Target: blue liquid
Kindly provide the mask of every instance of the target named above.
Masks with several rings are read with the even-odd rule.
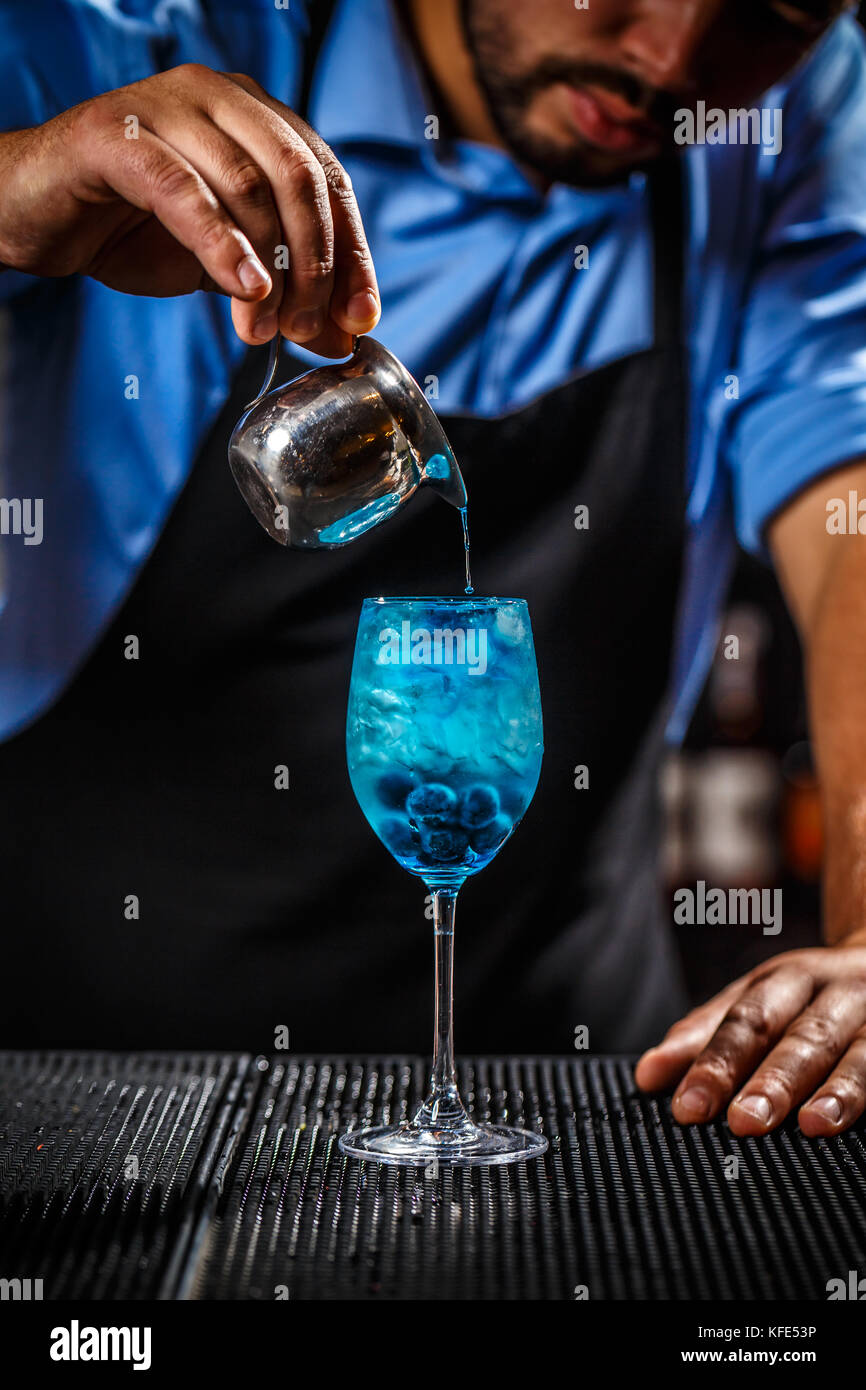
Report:
[[[466,490],[460,478],[460,488],[464,501],[462,506],[458,508],[461,520],[465,557],[465,593],[471,596],[474,592],[471,580],[470,561],[470,544],[468,522],[468,501],[466,497]],[[433,454],[424,467],[424,478],[435,486],[436,482],[444,482],[452,479],[452,465],[443,454]],[[453,495],[447,499],[454,502]],[[459,467],[457,473],[459,478]]]
[[[530,804],[538,780],[542,754],[541,712],[533,645],[524,605],[485,600],[463,603],[414,600],[365,609],[358,634],[347,721],[347,755],[353,790],[372,828],[404,868],[434,884],[458,883],[485,867],[504,844]],[[413,652],[424,652],[403,639],[405,621],[409,634],[464,631],[464,663],[444,659],[461,653],[444,638],[437,650],[434,641],[428,662],[413,662]],[[382,631],[400,633],[400,650],[383,659]]]
[[[460,509],[465,556],[465,593],[471,596],[474,592],[471,579],[470,560],[470,543],[468,523],[468,505]]]
[[[427,480],[447,482],[451,476],[451,465],[443,454],[433,454],[424,467],[424,475]]]
[[[376,499],[328,526],[319,533],[319,541],[327,545],[338,545],[353,540],[392,515],[401,506],[402,496],[396,492]]]

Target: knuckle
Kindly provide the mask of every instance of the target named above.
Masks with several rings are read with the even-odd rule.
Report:
[[[326,196],[327,188],[322,168],[308,151],[304,152],[296,146],[288,144],[283,146],[277,158],[277,173],[279,180],[291,187],[296,197],[305,202],[318,203]]]
[[[787,1036],[813,1049],[821,1051],[834,1050],[838,1047],[838,1027],[834,1021],[825,1015],[814,1013],[805,1013],[794,1020],[787,1030]]]
[[[254,204],[260,206],[270,201],[270,188],[262,170],[252,162],[235,164],[225,172],[224,185],[229,196],[235,200]]]
[[[851,1063],[841,1065],[835,1070],[828,1085],[832,1088],[832,1092],[843,1104],[852,1107],[859,1105],[866,1097],[866,1069],[859,1068]]]
[[[353,245],[345,251],[341,251],[341,268],[344,275],[351,281],[362,281],[365,285],[370,282],[372,271],[372,260],[365,246],[359,245]],[[683,1023],[689,1026],[689,1017]]]
[[[103,137],[110,129],[115,119],[112,106],[105,96],[99,96],[82,103],[67,114],[76,139],[87,144],[92,144]]]
[[[354,190],[350,176],[336,158],[331,158],[323,161],[322,167],[329,192],[340,201],[354,203]]]
[[[726,1052],[713,1047],[699,1056],[691,1069],[691,1073],[694,1079],[707,1081],[725,1087],[730,1085],[734,1081],[735,1071],[733,1060]]]
[[[198,239],[197,253],[208,256],[217,252],[225,242],[228,229],[225,223],[217,218],[212,218],[201,224]]]
[[[200,62],[188,61],[171,70],[172,74],[184,81],[200,83],[204,80],[213,78],[214,74],[213,70]]]
[[[248,74],[238,71],[234,72],[228,72],[221,74],[225,78],[242,87],[249,92],[252,91],[257,95],[266,96],[265,90],[259,82]]]
[[[815,972],[802,958],[790,953],[787,959],[779,962],[779,968],[772,974],[781,974],[787,980],[795,984],[814,987],[816,980]]]
[[[196,179],[189,169],[179,162],[173,162],[161,163],[151,172],[151,184],[153,192],[157,199],[171,202],[187,196],[196,188]]]
[[[762,999],[754,995],[745,995],[731,1006],[725,1021],[733,1030],[747,1032],[761,1042],[768,1042],[770,1033],[770,1024],[766,1007]]]
[[[310,288],[324,287],[333,272],[333,260],[327,258],[312,258],[302,261],[300,265],[296,265],[295,269],[296,273],[295,278],[302,281]]]
[[[759,1078],[761,1086],[777,1097],[790,1101],[794,1099],[795,1085],[795,1078],[782,1066],[767,1063],[760,1068]],[[758,1073],[753,1081],[758,1084]]]

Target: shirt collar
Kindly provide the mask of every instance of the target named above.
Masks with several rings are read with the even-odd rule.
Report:
[[[425,144],[425,118],[431,113],[422,73],[390,0],[339,0],[317,67],[311,93],[311,124],[324,131],[331,142],[374,140],[417,147]]]

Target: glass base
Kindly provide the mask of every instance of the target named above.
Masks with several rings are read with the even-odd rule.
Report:
[[[457,1126],[448,1128],[431,1128],[410,1124],[374,1127],[345,1134],[339,1138],[339,1147],[343,1153],[360,1159],[394,1165],[411,1165],[425,1167],[439,1163],[457,1165],[493,1165],[527,1160],[542,1155],[548,1148],[548,1140],[537,1133],[498,1125],[476,1125],[468,1121]]]

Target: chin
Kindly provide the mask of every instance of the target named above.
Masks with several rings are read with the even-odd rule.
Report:
[[[558,122],[542,120],[514,119],[514,113],[494,112],[499,132],[511,155],[522,165],[549,182],[558,182],[578,186],[597,186],[616,182],[625,178],[635,165],[632,159],[593,148]]]
[[[576,186],[601,187],[619,183],[635,172],[649,167],[660,157],[654,152],[643,157],[635,156],[624,157],[612,155],[588,147],[549,145],[541,146],[535,141],[525,143],[522,148],[512,146],[512,153],[518,160],[549,181]]]

